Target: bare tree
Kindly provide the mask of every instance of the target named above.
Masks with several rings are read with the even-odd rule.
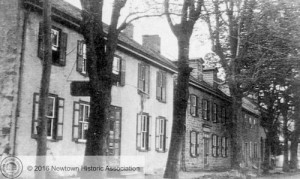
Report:
[[[186,111],[189,93],[189,78],[191,70],[189,67],[189,56],[190,38],[193,32],[194,26],[196,22],[199,18],[201,13],[203,4],[203,0],[184,0],[182,5],[175,4],[177,7],[181,7],[181,12],[180,16],[174,15],[181,19],[178,24],[174,24],[174,21],[172,19],[170,9],[170,4],[173,4],[169,0],[165,0],[164,3],[165,11],[168,23],[172,31],[177,38],[178,48],[178,71],[177,84],[175,89],[174,104],[174,110],[172,131],[170,147],[164,178],[178,178],[179,169],[179,162],[182,150],[182,147],[185,135],[186,126]]]

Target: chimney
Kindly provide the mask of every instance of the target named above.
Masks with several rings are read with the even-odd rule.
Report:
[[[203,79],[203,66],[204,62],[202,58],[199,58],[195,59],[190,59],[189,62],[189,67],[193,69],[191,73],[191,77],[192,76],[200,81],[204,80]]]
[[[160,50],[161,40],[159,36],[160,35],[143,35],[143,41],[142,43],[144,47],[148,48],[157,52],[160,53]]]
[[[213,87],[217,88],[218,86],[216,80],[217,82],[217,72],[218,72],[217,68],[206,68],[208,69],[203,69],[203,78],[205,82],[206,82]]]
[[[126,27],[123,31],[123,33],[128,37],[132,39],[133,39],[134,27],[134,25],[130,23],[129,24],[128,23]]]

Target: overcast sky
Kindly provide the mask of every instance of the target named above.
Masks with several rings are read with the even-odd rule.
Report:
[[[165,56],[172,60],[177,59],[178,50],[177,49],[177,42],[175,37],[171,31],[169,27],[165,18],[144,18],[133,23],[134,27],[134,40],[140,43],[142,42],[142,35],[149,35],[158,34],[161,38],[161,53]],[[192,42],[190,48],[191,49],[190,54],[191,58],[199,57],[203,57],[210,49],[210,43],[206,40],[205,42],[201,42],[198,38],[204,39],[208,39],[207,38],[208,34],[206,27],[204,27],[203,23],[198,23],[197,26],[198,32],[193,33]],[[111,12],[111,5],[105,2],[104,9],[108,12],[104,12],[104,22],[109,23],[110,16]],[[64,0],[66,1],[80,8],[80,0]],[[127,12],[123,12],[124,16],[126,16]],[[104,1],[107,2],[112,2],[110,1]]]

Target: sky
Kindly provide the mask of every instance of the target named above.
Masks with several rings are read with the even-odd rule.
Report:
[[[166,57],[172,60],[176,60],[178,53],[177,42],[176,38],[173,34],[165,18],[165,17],[155,17],[150,18],[143,18],[139,20],[133,22],[134,28],[134,39],[141,44],[142,42],[142,35],[154,35],[158,34],[161,39],[161,53]],[[190,48],[190,58],[204,57],[206,53],[210,52],[210,43],[208,39],[207,40],[208,35],[208,31],[206,27],[203,23],[197,23],[196,26],[197,30],[195,30],[191,39]],[[104,8],[103,21],[108,24],[109,24],[111,12],[111,1],[104,1]],[[80,8],[80,0],[64,0]],[[124,19],[128,14],[128,10],[124,9],[121,14]],[[140,3],[141,1],[136,0],[135,3]],[[134,4],[138,7],[140,5]]]

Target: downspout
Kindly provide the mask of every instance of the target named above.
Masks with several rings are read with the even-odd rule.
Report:
[[[25,10],[24,15],[22,31],[21,40],[22,45],[21,43],[20,62],[19,73],[18,90],[17,99],[16,114],[14,119],[12,120],[11,125],[11,138],[12,142],[11,143],[11,147],[12,151],[11,152],[12,156],[15,156],[16,154],[16,143],[18,124],[18,120],[20,116],[21,97],[22,93],[23,72],[24,68],[24,56],[26,44],[26,40],[27,24],[29,13],[27,10]],[[22,3],[21,1],[19,5],[21,9]]]

